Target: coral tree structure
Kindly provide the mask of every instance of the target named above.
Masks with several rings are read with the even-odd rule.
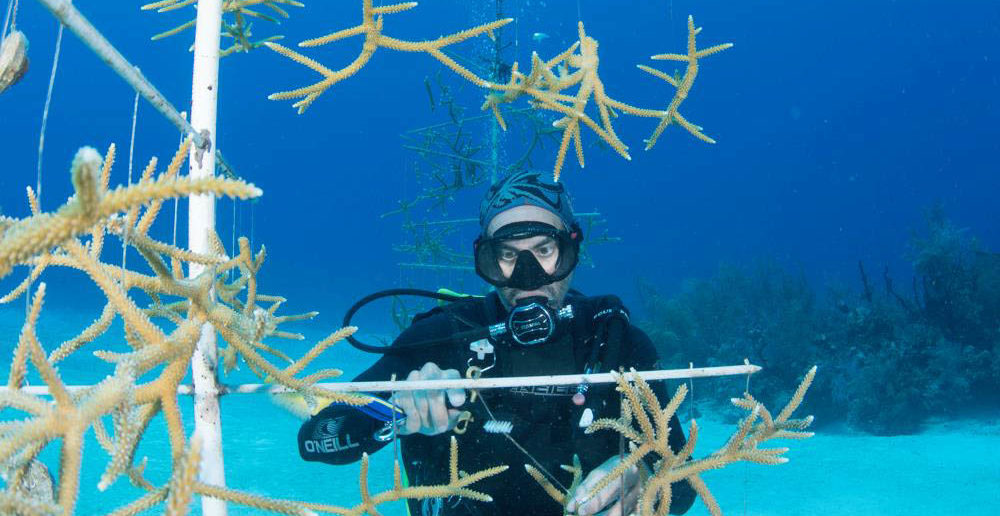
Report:
[[[271,499],[197,482],[200,440],[188,439],[179,408],[180,384],[191,364],[203,324],[210,323],[226,342],[222,354],[226,369],[242,361],[264,381],[297,392],[308,401],[316,397],[354,404],[357,398],[318,387],[315,382],[341,374],[332,368],[301,376],[301,372],[328,347],[356,330],[352,326],[337,331],[295,360],[263,342],[267,337],[303,338],[278,329],[282,323],[314,317],[315,313],[287,316],[275,315],[284,298],[258,293],[256,275],[264,259],[263,249],[254,256],[246,239],[240,239],[239,254],[230,258],[216,236],[212,254],[193,253],[150,237],[148,232],[166,199],[201,194],[221,195],[244,199],[261,196],[261,190],[243,181],[225,178],[192,179],[178,176],[191,142],[183,144],[165,172],[155,177],[156,159],[152,160],[136,185],[108,190],[114,147],[102,158],[92,147],[79,150],[71,168],[75,195],[54,213],[43,213],[31,188],[27,189],[31,215],[23,219],[0,218],[0,278],[9,274],[15,266],[28,266],[28,277],[0,300],[6,303],[26,293],[45,268],[59,266],[83,271],[101,290],[107,301],[98,320],[48,354],[36,335],[47,285],[37,286],[10,365],[7,388],[0,392],[0,409],[25,413],[27,418],[0,423],[0,464],[4,464],[9,482],[0,495],[0,514],[73,514],[76,503],[85,432],[92,427],[109,460],[97,488],[104,490],[124,474],[144,494],[111,514],[128,516],[165,502],[167,514],[186,514],[194,493],[284,514],[312,514],[317,511],[347,514],[375,513],[376,504],[402,498],[459,494],[489,499],[469,489],[469,484],[504,470],[498,467],[462,477],[454,469],[449,485],[397,488],[371,497],[363,487],[361,504],[356,509]],[[58,374],[57,364],[88,345],[94,347],[118,316],[124,323],[124,345],[92,351],[109,364],[110,375],[95,385],[72,387]],[[171,477],[159,486],[143,475],[146,459],[136,465],[136,449],[156,415],[163,413],[170,444]],[[39,468],[38,454],[55,440],[61,440],[57,500],[42,500],[27,491],[23,479]],[[153,274],[142,273],[100,261],[106,235],[116,236],[139,252]],[[44,382],[51,402],[24,389],[30,363]],[[195,278],[184,278],[183,262],[205,264],[207,270]],[[142,309],[129,293],[135,288],[153,301]],[[452,465],[457,462],[457,449],[452,449]]]
[[[665,110],[659,110],[636,107],[614,99],[608,95],[598,73],[598,41],[585,33],[583,23],[578,22],[578,41],[552,59],[544,60],[533,52],[530,72],[520,72],[517,61],[512,65],[510,80],[503,85],[481,78],[442,52],[442,48],[485,33],[492,37],[492,31],[509,23],[513,19],[502,19],[430,41],[416,42],[400,40],[383,34],[384,16],[414,8],[416,1],[373,8],[371,0],[363,0],[362,24],[317,38],[302,41],[298,46],[310,48],[357,35],[365,35],[361,51],[355,60],[345,67],[335,71],[307,56],[275,43],[265,43],[269,48],[321,74],[324,78],[318,82],[298,89],[271,94],[271,100],[300,99],[292,105],[301,114],[332,85],[355,74],[368,62],[379,47],[412,52],[426,52],[468,81],[479,87],[489,90],[481,109],[491,109],[502,128],[507,128],[499,106],[527,95],[533,108],[552,111],[562,116],[552,124],[563,132],[554,167],[554,178],[558,181],[569,145],[572,139],[580,167],[585,166],[580,129],[581,124],[588,127],[624,158],[631,159],[627,147],[617,136],[611,122],[618,110],[634,116],[658,118],[660,122],[646,143],[647,150],[653,147],[666,126],[676,123],[703,141],[714,144],[712,139],[702,133],[701,128],[689,122],[679,113],[678,108],[687,97],[698,73],[700,59],[731,47],[730,42],[698,50],[695,39],[701,28],[695,28],[693,17],[688,18],[688,48],[686,54],[657,54],[652,59],[680,61],[687,64],[683,76],[676,77],[640,64],[641,69],[671,84],[677,89]],[[597,121],[585,112],[592,99],[597,108]],[[576,93],[566,93],[574,88]]]

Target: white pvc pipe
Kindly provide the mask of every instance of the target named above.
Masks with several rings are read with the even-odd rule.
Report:
[[[314,386],[337,392],[379,392],[452,389],[452,388],[475,389],[507,388],[516,386],[569,385],[585,383],[593,384],[612,383],[616,381],[612,373],[549,375],[535,376],[445,380],[357,382],[319,383]],[[663,370],[639,371],[634,374],[648,381],[715,377],[754,374],[761,370],[760,366],[749,364],[734,366],[725,366]],[[269,384],[241,384],[229,386],[220,386],[220,393],[225,394],[246,394],[295,392],[285,387]],[[48,388],[44,386],[26,386],[16,390],[25,393],[39,395],[49,395]],[[183,384],[178,387],[178,394],[189,395],[194,393],[195,389],[192,385]],[[66,386],[67,390],[74,392],[89,388],[92,386]],[[633,373],[625,373],[627,379],[633,378]],[[8,389],[4,386],[0,386],[0,393]]]
[[[199,0],[197,10],[192,87],[191,125],[202,138],[202,144],[192,146],[189,159],[190,177],[196,180],[214,175],[215,166],[216,124],[218,85],[219,48],[221,36],[222,0]],[[199,481],[224,488],[225,479],[219,399],[220,391],[216,374],[218,357],[215,328],[205,323],[192,360],[192,373],[195,395],[194,407],[195,429],[201,440],[201,463],[199,471]],[[189,197],[188,244],[191,251],[202,254],[212,254],[209,236],[215,227],[215,197],[209,193]],[[227,516],[226,501],[202,496],[202,513],[207,516]],[[189,278],[195,278],[204,271],[205,266],[189,263]]]
[[[204,145],[203,139],[174,107],[144,75],[134,66],[76,9],[69,0],[37,0],[42,4],[64,25],[80,38],[98,57],[176,127],[186,134],[193,135],[195,145],[200,146]],[[217,156],[220,165],[226,172],[234,176],[235,174],[222,158],[221,153]]]
[[[316,383],[316,387],[339,392],[380,392],[455,389],[486,389],[537,386],[615,383],[618,373],[597,373],[591,374],[548,375],[513,377],[496,377],[473,379],[425,380],[413,381],[380,381],[358,382]],[[761,366],[747,365],[645,371],[629,372],[623,373],[627,380],[637,376],[648,381],[753,374],[761,370]],[[267,384],[244,384],[225,387],[225,393],[251,393],[265,391],[270,393],[295,392],[289,388]],[[179,393],[184,393],[180,388]]]

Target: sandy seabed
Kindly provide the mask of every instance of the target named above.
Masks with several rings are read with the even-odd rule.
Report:
[[[942,419],[928,423],[920,434],[886,437],[866,435],[826,424],[811,440],[775,442],[774,446],[789,446],[789,463],[778,466],[738,464],[702,475],[726,514],[755,516],[821,514],[825,516],[934,514],[995,515],[1000,507],[1000,409],[993,417],[953,420]],[[224,456],[229,487],[278,498],[351,506],[358,502],[358,464],[338,467],[301,461],[295,440],[300,420],[274,407],[263,395],[227,396],[223,401]],[[95,486],[109,458],[88,432],[77,514],[104,514],[142,495],[123,478],[102,494]],[[136,457],[150,456],[147,477],[155,483],[165,482],[168,472],[167,439],[162,417],[150,426]],[[40,338],[49,350],[65,337],[61,329],[86,327],[92,317],[74,312],[44,312]],[[724,443],[736,425],[708,412],[698,419],[700,434],[695,456],[706,455]],[[373,455],[370,488],[374,493],[392,487],[392,446]],[[354,375],[372,359],[344,345],[331,360],[316,367],[336,365],[345,369],[345,378]],[[0,315],[2,337],[12,350],[23,318],[23,309],[8,305]],[[41,457],[52,468],[58,464],[58,445],[51,445]],[[383,515],[405,515],[401,502],[382,506]],[[67,378],[90,365],[67,364],[61,369]],[[232,505],[231,515],[253,515],[266,513]],[[187,428],[193,428],[190,403],[182,403]],[[699,500],[688,515],[709,514]],[[309,335],[303,349],[323,335]],[[191,514],[201,514],[196,504]],[[446,467],[447,457],[442,457],[442,468]]]

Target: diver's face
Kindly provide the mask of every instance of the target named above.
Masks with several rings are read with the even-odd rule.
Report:
[[[509,278],[513,272],[518,253],[525,250],[530,251],[544,271],[548,274],[554,273],[559,259],[559,249],[555,240],[548,236],[534,236],[522,239],[504,241],[498,253],[498,264],[505,277]],[[490,222],[486,233],[491,236],[500,228],[512,223],[530,221],[542,222],[560,229],[566,229],[559,217],[545,209],[529,205],[522,205],[500,213]],[[555,308],[561,307],[572,278],[572,273],[563,279],[531,290],[502,287],[498,289],[501,299],[508,308],[514,306],[521,297],[543,296],[549,299],[549,305]]]
[[[550,275],[554,273],[558,261],[559,255],[557,242],[551,236],[536,236],[528,238],[504,241],[497,244],[499,248],[497,252],[499,267],[505,278],[510,278],[512,274],[520,252],[526,250],[531,252],[535,259],[546,273]]]

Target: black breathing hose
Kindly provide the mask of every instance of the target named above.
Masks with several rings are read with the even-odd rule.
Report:
[[[417,296],[452,302],[471,297],[467,295],[450,294],[420,289],[399,288],[380,291],[366,296],[355,303],[345,314],[343,326],[350,326],[351,319],[364,305],[381,298],[399,296]],[[458,333],[449,338],[417,342],[402,346],[391,347],[387,346],[377,346],[363,343],[351,335],[346,338],[351,345],[360,350],[371,353],[388,354],[408,351],[414,348],[422,348],[432,346],[449,344],[462,341],[467,338],[483,332],[485,330],[472,330],[472,331]]]

